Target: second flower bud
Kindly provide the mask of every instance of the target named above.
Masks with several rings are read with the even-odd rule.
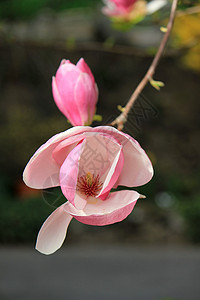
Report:
[[[92,123],[94,115],[96,111],[96,105],[98,98],[98,89],[93,75],[90,69],[82,57],[76,65],[72,64],[69,60],[62,60],[60,65],[56,73],[56,75],[52,80],[52,86],[53,96],[56,104],[60,110],[67,118],[73,126],[89,125]]]

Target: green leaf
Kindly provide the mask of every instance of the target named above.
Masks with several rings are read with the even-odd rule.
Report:
[[[165,84],[161,81],[156,81],[152,79],[149,80],[149,81],[152,86],[157,90],[160,90],[161,87],[164,87]]]
[[[97,121],[101,122],[102,120],[102,116],[101,115],[97,115],[95,114],[93,118],[93,121]]]

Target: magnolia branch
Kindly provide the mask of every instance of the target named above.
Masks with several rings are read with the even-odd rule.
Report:
[[[122,113],[109,125],[113,126],[117,125],[118,129],[118,130],[122,130],[126,121],[127,121],[128,115],[129,112],[138,97],[146,85],[153,80],[153,76],[155,72],[156,68],[163,53],[167,42],[169,38],[173,25],[176,13],[176,11],[178,0],[173,0],[173,3],[172,3],[170,15],[166,31],[161,42],[158,50],[148,70],[143,78],[131,96],[128,102],[124,108],[122,109]]]

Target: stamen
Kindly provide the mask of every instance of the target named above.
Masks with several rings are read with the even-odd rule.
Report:
[[[78,191],[83,194],[87,196],[87,197],[92,196],[94,197],[97,196],[101,189],[103,185],[104,184],[100,181],[100,177],[101,176],[92,174],[89,172],[85,174],[87,175],[80,176],[77,181],[77,191]]]

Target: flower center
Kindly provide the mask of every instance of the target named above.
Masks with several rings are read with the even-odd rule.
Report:
[[[100,180],[100,177],[101,176],[92,174],[89,172],[84,175],[79,177],[78,176],[77,185],[77,189],[80,193],[84,194],[89,197],[89,196],[93,196],[93,197],[97,196],[101,189],[103,184]]]

